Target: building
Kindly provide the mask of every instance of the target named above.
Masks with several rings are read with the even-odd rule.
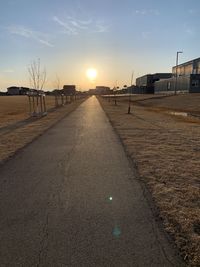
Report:
[[[63,88],[62,93],[65,95],[75,95],[76,93],[76,86],[74,85],[64,85]]]
[[[189,74],[191,75],[179,76],[178,76],[176,81],[176,78],[177,77],[175,77],[168,79],[161,80],[157,82],[155,82],[155,93],[165,93],[163,94],[170,93],[175,93],[175,89],[177,93],[200,93],[200,74]]]
[[[135,85],[133,85],[127,88],[127,93],[132,94],[140,94],[141,92],[141,88]]]
[[[7,94],[10,95],[19,95],[20,93],[20,87],[12,86],[8,88],[7,89]]]
[[[29,93],[29,88],[23,87],[12,86],[8,88],[7,89],[7,94],[10,95],[27,95],[28,91]]]
[[[136,79],[136,81],[137,93],[152,94],[154,93],[154,88],[155,82],[160,80],[163,79],[167,79],[172,77],[172,73],[156,73],[154,74],[148,74],[140,77]]]
[[[110,94],[110,87],[102,86],[96,86],[95,93],[98,95],[105,95]]]
[[[26,87],[20,87],[20,89],[19,94],[22,95],[27,95],[30,89]]]
[[[200,58],[199,58],[192,60],[174,67],[172,69],[173,77],[169,79],[166,79],[155,82],[155,93],[174,93],[176,89],[177,94],[178,93],[200,93]]]
[[[8,94],[5,92],[0,91],[0,96],[6,96]]]
[[[89,89],[88,91],[89,95],[95,95],[96,93],[96,89]]]
[[[111,90],[110,87],[104,86],[96,86],[96,88],[94,89],[89,89],[88,92],[90,95],[104,95],[111,94]]]
[[[198,58],[193,60],[192,60],[182,64],[181,64],[176,67],[175,65],[172,69],[172,71],[174,78],[176,75],[176,70],[177,68],[177,73],[178,77],[181,76],[188,76],[192,74],[200,74],[200,58]]]

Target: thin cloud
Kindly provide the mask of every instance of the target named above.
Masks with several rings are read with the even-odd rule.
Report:
[[[3,73],[13,73],[15,71],[12,69],[7,69],[3,70]]]
[[[190,35],[191,36],[195,35],[195,30],[193,28],[187,27],[185,30],[186,34]]]
[[[91,18],[90,20],[83,20],[75,19],[74,17],[68,16],[67,15],[68,23],[74,26],[76,28],[81,29],[85,30],[83,29],[88,29],[89,26],[92,22]]]
[[[187,30],[186,28],[186,33],[190,35],[194,35],[195,33],[194,29],[188,28]]]
[[[68,22],[65,22],[60,19],[56,16],[53,17],[53,21],[54,21],[58,24],[64,28],[65,32],[66,33],[70,35],[76,35],[77,33],[76,26],[75,28],[72,24],[71,26]]]
[[[184,27],[184,29],[183,29],[186,34],[192,37],[193,36],[197,33],[196,32],[195,28],[190,26],[191,25],[185,24]]]
[[[85,20],[77,20],[78,22],[84,25],[88,25],[92,23],[92,20],[90,19],[88,20],[83,21]]]
[[[64,28],[64,33],[66,33],[69,35],[76,35],[82,32],[94,32],[103,33],[108,31],[108,27],[105,23],[97,21],[93,21],[92,19],[86,20],[82,20],[76,19],[70,16],[67,16],[67,19],[64,21],[59,18],[56,15],[55,17],[54,15],[53,20],[63,28]]]
[[[96,30],[94,31],[101,33],[109,32],[108,31],[109,27],[102,22],[97,22],[96,25]]]
[[[141,15],[146,15],[147,13],[147,11],[145,10],[136,10],[135,13]]]
[[[142,37],[143,39],[147,39],[151,36],[151,32],[142,32]]]
[[[139,10],[135,10],[135,12],[134,13],[138,15],[144,15],[142,16],[147,15],[153,15],[157,16],[161,14],[160,13],[159,10],[155,9],[143,9]]]
[[[47,39],[47,35],[40,32],[34,31],[30,29],[23,26],[10,26],[6,28],[9,32],[9,33],[24,37],[25,38],[32,39],[44,45],[49,47],[53,47],[54,45],[50,43]]]
[[[81,29],[86,29],[89,27],[85,26],[84,26],[77,22],[78,21],[71,20],[70,23],[75,27]]]

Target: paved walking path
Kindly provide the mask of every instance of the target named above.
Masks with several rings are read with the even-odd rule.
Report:
[[[72,266],[149,266],[183,266],[171,245],[156,224],[148,204],[143,195],[143,191],[134,176],[133,171],[121,145],[106,116],[95,97],[91,97],[78,107],[79,108],[24,149],[0,168],[0,266],[49,266],[53,267]]]

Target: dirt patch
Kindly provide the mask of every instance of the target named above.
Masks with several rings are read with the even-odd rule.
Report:
[[[165,229],[170,233],[179,249],[182,256],[189,266],[200,266],[200,240],[199,229],[200,207],[200,180],[199,176],[200,170],[200,122],[195,122],[174,116],[170,116],[162,112],[151,111],[144,107],[136,106],[131,106],[132,114],[127,114],[128,106],[126,102],[118,102],[117,106],[107,100],[99,99],[112,124],[117,131],[126,148],[127,152],[136,164],[140,179],[145,183],[152,196],[153,200],[159,211],[160,217],[163,221]]]
[[[7,159],[13,155],[17,151],[22,148],[44,132],[45,131],[78,107],[85,99],[79,99],[72,103],[56,109],[52,112],[50,112],[45,116],[38,119],[31,120],[19,127],[12,128],[12,129],[5,133],[5,131],[0,132],[0,163],[3,163]],[[19,115],[20,116],[11,121],[16,123],[18,118],[24,118],[24,111],[22,108],[22,112],[18,110]],[[19,119],[18,122],[19,124]]]

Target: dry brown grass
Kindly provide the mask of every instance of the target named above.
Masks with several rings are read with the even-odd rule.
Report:
[[[131,100],[134,105],[145,106],[143,107],[148,107],[154,110],[170,110],[188,112],[192,112],[198,114],[200,114],[200,94],[183,94],[173,95],[151,94],[142,94],[134,95],[135,94],[131,95]],[[121,103],[129,101],[128,100],[128,96],[123,96],[117,95],[116,100],[117,98],[117,102]],[[112,100],[114,100],[115,96],[111,96]]]
[[[148,98],[146,95],[142,96],[143,95],[139,96],[132,97],[133,101],[133,103],[142,105],[147,107],[151,107],[156,108],[154,107],[165,109],[175,110],[188,112],[192,112],[200,114],[200,94],[182,94],[174,96],[174,95],[161,98],[159,98],[157,94],[152,98],[150,94]]]
[[[178,118],[174,116],[169,116],[161,112],[154,112],[150,111],[144,107],[137,106],[133,106],[131,115],[127,115],[127,103],[120,103],[116,106],[106,100],[100,100],[113,125],[119,134],[126,148],[128,153],[137,165],[138,175],[144,181],[152,196],[154,201],[160,212],[160,216],[163,220],[164,225],[166,229],[174,238],[176,245],[180,250],[183,257],[188,263],[189,266],[200,266],[200,180],[199,176],[200,170],[200,121],[194,123],[188,119],[186,122],[184,118]],[[198,103],[194,104],[186,102],[179,103],[180,98],[185,99],[185,96],[182,97],[178,97],[170,103],[168,98],[160,100],[163,106],[172,107],[181,107],[188,108],[187,106],[198,107]]]
[[[29,106],[28,97],[26,96],[0,96],[0,127],[3,127],[8,125],[25,119],[29,117]],[[49,109],[55,106],[55,101],[53,96],[46,96],[46,101],[47,109]]]
[[[0,131],[0,163],[12,156],[16,151],[32,141],[35,138],[40,135],[46,130],[79,106],[85,99],[81,99],[59,108],[52,112],[50,112],[45,116],[41,118],[34,119],[23,126],[15,129],[9,130],[5,133]],[[7,100],[10,105],[10,101],[13,100],[14,103],[17,103],[16,111],[12,110],[17,114],[10,122],[17,122],[17,121],[25,118],[26,114],[23,109],[27,106],[24,104],[23,97],[18,99],[10,97],[13,98],[11,99],[5,100],[4,104]],[[4,106],[4,116],[6,116],[8,109]],[[49,99],[48,107],[51,107],[51,99]],[[7,116],[9,119],[9,113]],[[3,108],[0,109],[3,110]]]

